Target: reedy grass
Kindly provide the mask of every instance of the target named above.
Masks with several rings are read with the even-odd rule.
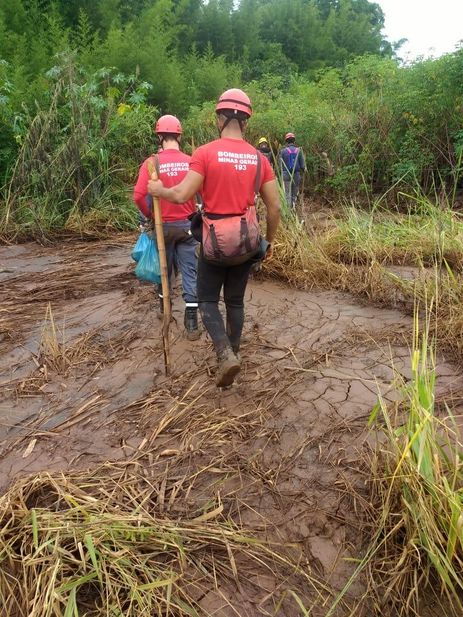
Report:
[[[463,265],[463,221],[457,213],[447,210],[438,216],[411,213],[404,214],[382,211],[363,211],[351,206],[347,210],[344,218],[336,222],[336,230],[325,239],[324,246],[326,252],[333,260],[348,263],[367,264],[375,260],[383,264],[410,265],[417,266],[434,264],[436,260],[444,259],[456,266]]]
[[[416,308],[411,356],[411,377],[407,381],[399,372],[395,371],[395,388],[398,395],[396,402],[388,403],[380,393],[369,419],[369,425],[379,430],[376,449],[370,454],[367,462],[372,471],[371,490],[372,513],[371,518],[372,538],[355,571],[328,611],[325,617],[332,617],[344,596],[360,574],[366,571],[368,593],[374,600],[374,609],[376,615],[420,616],[422,607],[431,595],[442,607],[443,614],[459,616],[463,609],[463,482],[461,429],[448,405],[443,404],[443,412],[439,413],[436,403],[436,356],[434,339],[430,328],[432,311],[427,310],[424,329],[420,331],[419,312]]]
[[[461,429],[448,405],[444,404],[441,418],[436,407],[436,351],[431,326],[432,311],[428,311],[424,327],[420,333],[419,314],[416,309],[414,324],[414,340],[411,355],[411,379],[407,382],[397,373],[398,389],[403,399],[391,405],[380,396],[369,422],[381,421],[381,429],[384,436],[378,444],[376,474],[373,484],[373,500],[377,507],[376,538],[378,549],[368,567],[373,589],[378,589],[378,604],[384,608],[389,601],[400,615],[419,614],[420,602],[424,591],[447,597],[455,615],[461,614],[463,585],[463,482]]]
[[[83,90],[77,83],[75,70],[70,66],[68,71],[57,81],[51,94],[48,109],[39,110],[32,119],[7,183],[0,191],[0,237],[7,240],[37,239],[42,241],[67,229],[83,234],[108,233],[135,227],[136,209],[130,202],[127,192],[127,167],[134,168],[134,161],[125,161],[122,166],[118,150],[126,152],[122,140],[116,147],[117,133],[115,106],[114,101],[85,95]]]

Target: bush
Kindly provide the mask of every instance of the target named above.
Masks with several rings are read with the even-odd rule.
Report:
[[[143,104],[150,84],[140,82],[133,76],[127,77],[113,70],[102,69],[90,75],[76,64],[72,56],[63,55],[60,63],[48,72],[50,91],[48,107],[28,119],[28,130],[24,138],[15,167],[5,193],[0,222],[3,233],[18,232],[28,235],[42,235],[46,232],[64,227],[70,215],[82,214],[93,208],[109,214],[117,219],[115,204],[120,203],[121,189],[126,181],[133,181],[138,164],[152,151],[152,130],[156,109]]]

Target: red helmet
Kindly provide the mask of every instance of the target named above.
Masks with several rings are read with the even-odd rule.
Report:
[[[164,115],[158,119],[155,128],[155,134],[161,134],[166,133],[175,134],[179,135],[182,134],[182,127],[180,121],[175,116],[171,115]]]
[[[234,88],[226,91],[220,96],[216,106],[216,112],[223,110],[232,110],[244,112],[250,117],[252,114],[252,108],[250,100],[246,93],[239,89]]]
[[[290,132],[288,132],[285,136],[285,141],[288,141],[286,140],[293,138],[291,139],[295,139],[295,137],[294,133]]]

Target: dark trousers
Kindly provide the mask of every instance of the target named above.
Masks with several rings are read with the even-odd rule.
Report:
[[[240,265],[225,267],[207,261],[200,255],[198,262],[197,288],[199,307],[202,321],[213,342],[217,354],[230,347],[236,352],[239,350],[241,336],[244,320],[244,296],[252,263],[248,261]],[[219,298],[222,287],[226,309],[226,327],[218,307]]]

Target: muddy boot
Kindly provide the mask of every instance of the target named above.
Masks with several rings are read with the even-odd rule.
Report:
[[[196,307],[188,307],[185,309],[184,320],[184,327],[185,325],[187,339],[191,341],[198,340],[200,337],[200,331],[198,327],[198,318],[197,314],[198,310]]]
[[[239,349],[239,344],[238,346],[232,345],[232,350],[239,362],[241,363],[242,359]]]
[[[230,340],[231,347],[233,352],[240,363],[241,363],[242,360],[240,352],[240,347],[241,339],[237,341],[235,340]]]
[[[219,387],[223,387],[230,386],[234,381],[235,376],[239,373],[241,367],[240,362],[231,348],[227,348],[218,355],[218,366],[216,376],[216,385]]]

